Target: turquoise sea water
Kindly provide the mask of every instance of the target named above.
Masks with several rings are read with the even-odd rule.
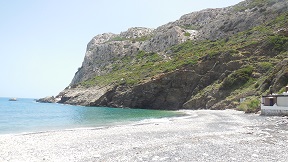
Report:
[[[108,108],[102,107],[91,107],[75,106],[58,104],[50,103],[38,103],[31,99],[18,99],[18,101],[9,101],[8,102],[9,98],[0,98],[0,134],[34,132],[55,130],[66,129],[81,128],[86,127],[99,127],[104,126],[115,125],[132,122],[133,121],[140,121],[146,119],[150,119],[167,117],[180,116],[179,112],[154,110],[134,109]]]

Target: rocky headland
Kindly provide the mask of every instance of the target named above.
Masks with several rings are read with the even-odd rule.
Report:
[[[208,9],[183,15],[178,21],[168,23],[155,29],[139,27],[131,28],[119,34],[106,33],[95,36],[88,44],[83,63],[76,73],[70,85],[55,97],[48,97],[37,101],[42,102],[54,102],[77,105],[119,107],[154,109],[167,109],[171,110],[182,109],[216,109],[237,108],[248,112],[258,110],[257,104],[260,95],[267,93],[270,86],[274,92],[279,92],[288,82],[288,59],[286,59],[288,52],[288,0],[246,0],[234,6],[215,9]],[[245,97],[246,101],[240,103],[239,100]]]

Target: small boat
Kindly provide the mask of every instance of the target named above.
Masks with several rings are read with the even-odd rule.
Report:
[[[9,101],[17,101],[17,98],[10,98]]]

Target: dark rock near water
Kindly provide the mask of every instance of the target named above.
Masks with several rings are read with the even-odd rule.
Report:
[[[53,96],[47,96],[47,97],[35,100],[37,101],[35,102],[46,103],[55,103],[56,101],[55,97]]]
[[[135,57],[141,51],[157,53],[163,61],[171,59],[173,52],[170,47],[178,45],[189,40],[198,41],[206,40],[215,41],[222,39],[228,42],[232,36],[262,24],[266,24],[288,10],[288,1],[284,0],[273,0],[268,3],[260,3],[254,0],[246,0],[236,5],[220,9],[208,9],[183,15],[179,20],[161,26],[155,29],[143,28],[131,28],[126,31],[119,34],[106,33],[95,36],[88,44],[86,53],[82,65],[75,74],[70,86],[62,91],[55,97],[47,97],[36,101],[39,102],[54,102],[77,105],[96,106],[123,107],[153,109],[168,109],[172,110],[181,109],[218,109],[233,108],[237,105],[236,101],[244,97],[258,95],[265,92],[269,86],[273,87],[275,91],[280,89],[284,85],[288,83],[287,61],[283,54],[278,56],[282,52],[278,50],[286,47],[281,46],[274,50],[273,43],[267,41],[252,43],[235,51],[224,51],[210,55],[208,54],[198,60],[196,64],[192,65],[186,65],[170,72],[165,72],[157,74],[151,78],[147,78],[140,83],[132,85],[126,84],[115,84],[84,86],[80,83],[93,78],[96,76],[100,77],[109,74],[113,71],[113,65],[122,61],[126,57]],[[235,93],[236,88],[228,87],[223,87],[223,82],[233,81],[233,75],[239,75],[237,70],[244,68],[253,64],[254,70],[248,77],[252,80],[260,79],[264,75],[268,76],[263,82],[255,84],[253,88],[240,93]],[[272,34],[276,35],[287,36],[287,27],[281,27]],[[240,45],[253,33],[247,32],[241,38]],[[266,73],[268,68],[272,68],[272,65],[276,65],[272,71],[271,75]],[[244,85],[247,81],[240,80]],[[277,60],[281,60],[276,66]],[[271,61],[272,56],[274,60]],[[261,61],[263,65],[259,63]]]

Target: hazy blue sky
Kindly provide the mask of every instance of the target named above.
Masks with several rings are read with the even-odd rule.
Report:
[[[138,0],[0,0],[0,87],[0,97],[19,97],[38,98],[52,95],[56,95],[67,86],[68,86],[77,70],[81,65],[84,57],[87,43],[96,35],[106,32],[119,33],[126,30],[131,27],[146,27],[155,28],[159,26],[178,19],[183,15],[194,11],[198,11],[207,8],[213,8],[224,7],[236,4],[243,0]]]

